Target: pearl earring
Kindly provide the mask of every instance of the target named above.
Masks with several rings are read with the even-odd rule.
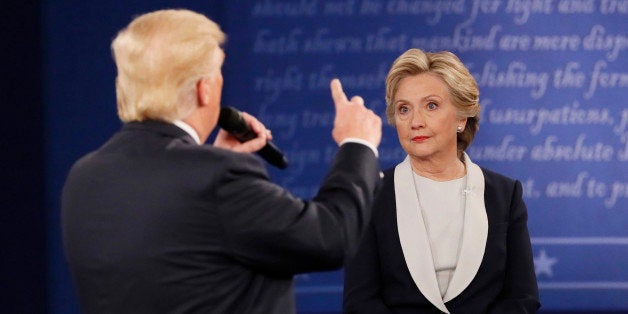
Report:
[[[458,126],[457,129],[457,133],[462,133],[463,128],[461,127],[463,126]]]

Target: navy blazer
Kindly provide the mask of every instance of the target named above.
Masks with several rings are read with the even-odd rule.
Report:
[[[522,196],[522,188],[519,182],[473,164],[465,154],[468,177],[466,211],[464,223],[463,240],[457,268],[444,299],[439,292],[430,249],[413,185],[411,175],[404,177],[399,172],[412,172],[408,165],[405,171],[401,164],[395,169],[387,170],[381,190],[375,201],[372,220],[361,242],[356,254],[345,268],[344,313],[372,314],[379,313],[417,314],[421,313],[466,313],[471,314],[494,313],[535,313],[540,306],[530,241],[527,225],[527,211]]]
[[[62,200],[62,230],[65,250],[83,313],[295,313],[292,276],[297,273],[337,269],[343,265],[346,252],[356,243],[368,220],[376,187],[380,181],[377,157],[369,148],[361,144],[349,143],[340,147],[320,190],[313,200],[303,201],[269,180],[264,165],[251,154],[237,153],[207,145],[197,145],[189,135],[175,125],[154,121],[128,123],[103,146],[79,160],[72,168],[64,186]]]

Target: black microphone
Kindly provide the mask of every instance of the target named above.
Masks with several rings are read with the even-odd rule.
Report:
[[[228,106],[223,106],[221,109],[218,121],[218,125],[223,129],[237,138],[242,143],[257,137],[256,133],[251,130],[250,126],[246,123],[239,110]],[[256,153],[272,165],[284,170],[288,165],[288,161],[283,154],[271,141],[267,141],[266,145]]]

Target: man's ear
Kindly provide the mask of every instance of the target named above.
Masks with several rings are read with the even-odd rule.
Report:
[[[209,94],[210,88],[209,80],[207,77],[203,77],[197,81],[197,94],[198,106],[201,107],[206,106],[209,104],[210,100],[210,92]]]

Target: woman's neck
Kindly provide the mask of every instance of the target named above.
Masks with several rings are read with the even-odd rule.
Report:
[[[463,177],[466,173],[466,168],[463,162],[456,156],[450,158],[437,160],[432,158],[423,158],[423,159],[411,156],[410,162],[414,172],[419,175],[436,181],[447,181],[457,179]]]

